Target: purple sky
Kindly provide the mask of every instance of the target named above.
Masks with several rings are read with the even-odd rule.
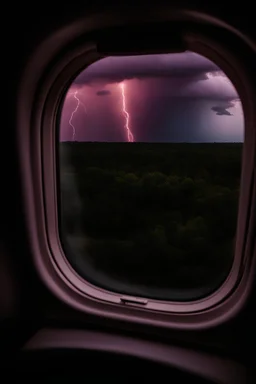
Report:
[[[129,141],[156,142],[243,142],[244,119],[240,101],[235,89],[224,73],[213,63],[200,55],[190,52],[185,53],[123,57],[109,57],[96,62],[83,71],[75,80],[68,91],[64,103],[61,118],[60,141]]]

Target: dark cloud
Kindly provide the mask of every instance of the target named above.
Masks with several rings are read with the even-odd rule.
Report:
[[[170,100],[176,98],[194,98],[206,100],[211,100],[213,105],[221,108],[214,111],[219,115],[232,115],[226,110],[232,106],[223,107],[223,104],[229,103],[238,98],[237,92],[232,84],[224,73],[214,63],[202,56],[191,52],[183,52],[185,53],[173,54],[152,55],[119,57],[107,57],[96,62],[87,68],[78,76],[73,84],[74,88],[82,88],[88,85],[97,95],[102,96],[109,94],[107,88],[111,89],[111,85],[122,81],[126,79],[135,79],[134,84],[147,99],[151,94],[156,98],[165,97]]]
[[[216,112],[216,115],[223,116],[221,115],[232,116],[234,115],[228,111],[228,109],[234,107],[234,104],[230,102],[226,103],[222,104],[224,105],[214,106],[210,109]]]
[[[159,77],[166,78],[170,77],[175,78],[181,77],[191,79],[195,81],[204,80],[208,79],[207,78],[206,72],[219,71],[219,69],[214,63],[200,55],[192,52],[186,52],[184,53],[156,55],[150,55],[123,57],[108,57],[94,63],[83,71],[75,80],[75,84],[91,84],[95,82],[110,83],[120,82],[126,79],[131,79],[136,78],[140,79],[147,78],[155,78]]]
[[[231,116],[234,115],[229,112],[230,111],[224,110],[223,110],[218,112],[217,111],[216,115],[226,115]]]
[[[106,96],[111,94],[112,93],[108,90],[101,90],[95,93],[99,96]]]

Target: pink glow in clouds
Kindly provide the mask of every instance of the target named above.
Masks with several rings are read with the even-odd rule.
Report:
[[[155,55],[128,57],[118,57],[102,59],[85,69],[72,84],[65,98],[61,119],[60,141],[126,141],[130,142],[137,141],[190,141],[190,139],[198,142],[205,141],[243,141],[243,110],[236,89],[224,73],[213,63],[201,56],[190,52],[186,52],[181,54]],[[199,135],[204,132],[203,138]]]

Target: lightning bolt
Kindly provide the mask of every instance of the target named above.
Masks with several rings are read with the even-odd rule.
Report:
[[[131,131],[129,126],[130,120],[130,116],[126,108],[126,102],[125,89],[125,85],[124,83],[120,83],[119,85],[121,90],[122,100],[122,111],[125,117],[125,128],[127,132],[127,138],[129,142],[134,142],[134,137]]]
[[[81,105],[82,105],[86,113],[86,109],[85,106],[78,97],[77,95],[78,91],[76,91],[71,95],[73,95],[77,102],[77,104],[75,108],[71,114],[69,121],[69,124],[72,128],[72,141],[76,140],[75,139],[76,133],[76,131],[75,127],[72,122],[74,116],[78,110],[80,106]]]

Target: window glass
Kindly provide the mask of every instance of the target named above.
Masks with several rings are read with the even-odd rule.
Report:
[[[104,58],[86,68],[71,84],[62,106],[58,134],[59,194],[60,234],[63,247],[70,264],[87,280],[95,285],[120,293],[167,300],[191,300],[207,295],[218,287],[225,280],[233,264],[239,191],[242,146],[244,134],[244,120],[242,106],[236,90],[228,78],[213,62],[193,52],[185,53]]]

